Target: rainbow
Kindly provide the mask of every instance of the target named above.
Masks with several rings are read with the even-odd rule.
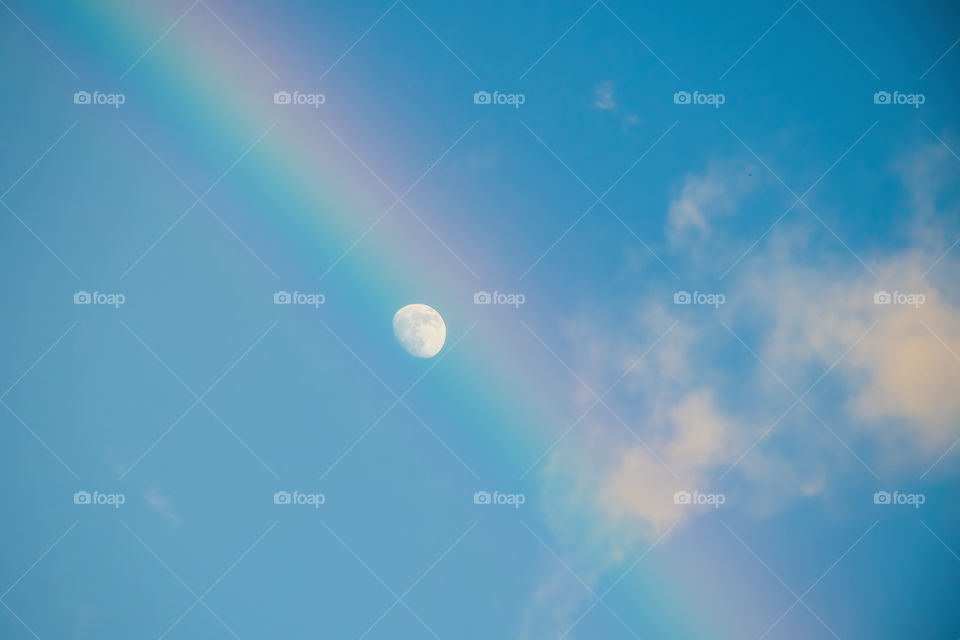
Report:
[[[367,194],[372,178],[360,164],[354,176],[340,171],[334,184],[324,166],[341,166],[347,150],[331,138],[326,148],[311,147],[295,134],[303,125],[322,131],[314,109],[284,109],[280,123],[272,94],[282,89],[305,91],[320,84],[316,78],[276,80],[266,69],[251,75],[257,59],[238,57],[243,47],[199,3],[190,10],[211,36],[202,38],[189,14],[121,80],[117,80],[178,16],[164,11],[161,3],[132,6],[67,6],[75,15],[61,17],[71,28],[63,37],[96,34],[98,46],[107,50],[92,63],[100,67],[116,63],[108,72],[98,68],[99,78],[91,81],[83,71],[77,88],[92,85],[129,93],[127,104],[153,125],[136,125],[136,133],[181,175],[225,169],[273,123],[277,124],[230,175],[252,176],[244,182],[243,203],[255,202],[264,215],[242,222],[262,244],[279,247],[264,260],[282,273],[296,272],[296,282],[317,282],[343,252],[368,230],[371,223],[384,209],[381,198]],[[482,284],[466,272],[436,276],[437,241],[420,225],[404,225],[405,233],[385,238],[373,232],[365,236],[335,268],[338,285],[360,294],[349,300],[360,318],[391,318],[395,309],[412,300],[428,302],[442,311],[448,325],[448,342],[456,339],[476,319],[471,296]],[[530,464],[553,439],[540,425],[559,425],[564,418],[549,415],[518,397],[517,389],[528,391],[539,376],[527,378],[515,367],[494,366],[494,362],[515,364],[509,345],[488,345],[465,339],[457,348],[458,379],[471,384],[449,383],[458,400],[490,416],[481,446],[508,455],[513,466]],[[204,141],[190,149],[193,155],[173,162],[156,143],[171,136]],[[331,98],[323,107],[323,114],[334,121],[348,109]],[[498,369],[496,385],[475,375],[477,371]],[[460,238],[449,238],[452,246],[476,236],[474,229],[463,229]],[[232,13],[230,20],[259,24],[259,18]],[[475,265],[482,274],[496,275],[495,263]],[[195,38],[184,49],[180,30]],[[409,215],[399,204],[387,216]],[[84,43],[72,42],[66,45],[82,53]],[[546,402],[551,391],[544,383],[541,396]],[[204,190],[185,180],[199,194]]]
[[[118,79],[178,16],[162,3],[127,3],[61,3],[53,45],[79,74],[78,89],[96,85],[129,93],[125,108],[143,116],[137,132],[146,140],[161,142],[172,135],[204,142],[191,148],[192,157],[178,157],[174,166],[206,175],[208,167],[227,167],[278,115],[272,100],[275,91],[319,87],[319,72],[309,78],[276,78],[268,72],[249,74],[255,58],[238,58],[239,45],[211,14],[198,25],[187,16],[124,77]],[[367,192],[370,181],[365,169],[333,181],[324,167],[337,166],[347,151],[335,142],[324,148],[311,147],[293,133],[282,121],[235,170],[251,177],[233,197],[256,203],[263,215],[243,222],[245,231],[258,239],[257,246],[276,247],[265,261],[297,273],[297,281],[318,282],[335,259],[363,233],[383,206]],[[481,417],[471,443],[471,455],[482,456],[508,471],[523,469],[543,452],[569,418],[556,407],[556,390],[516,354],[511,344],[464,339],[448,366],[445,384],[452,399]],[[371,233],[351,251],[350,258],[337,267],[336,280],[361,293],[350,300],[360,318],[386,318],[382,327],[371,325],[370,331],[388,331],[393,311],[409,301],[424,301],[441,310],[448,322],[448,339],[455,339],[474,320],[473,290],[485,288],[467,272],[437,275],[431,257],[439,248],[427,230],[410,224],[404,234],[387,237]],[[698,620],[692,620],[690,601],[678,602],[680,590],[663,588],[680,580],[696,580],[694,569],[663,566],[655,563],[633,574],[644,586],[630,597],[652,610],[674,612],[670,629],[657,630],[658,636],[717,637],[716,631],[706,629],[710,606],[698,610]],[[270,29],[300,31],[309,26],[269,23],[279,18],[242,13],[251,9],[236,5],[226,21],[246,34]],[[490,232],[466,224],[452,237],[443,238],[454,248]],[[331,98],[321,107],[331,120],[349,116],[348,107]],[[472,267],[495,282],[500,273],[493,255]],[[286,110],[284,117],[320,119],[310,108]],[[276,69],[297,68],[291,61],[272,61]],[[388,158],[393,147],[389,141],[378,141]],[[479,378],[477,371],[498,371],[496,377]],[[204,5],[197,3],[189,11],[204,14]],[[91,37],[96,39],[95,55],[88,51]],[[423,299],[425,282],[429,283],[430,300]],[[390,215],[407,215],[399,205]]]

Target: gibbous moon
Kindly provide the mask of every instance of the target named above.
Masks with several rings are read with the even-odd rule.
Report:
[[[409,354],[421,358],[430,358],[436,355],[442,348],[445,342],[446,332],[444,321],[438,312],[430,306],[422,304],[410,304],[397,311],[393,319],[393,326],[395,335],[398,341]]]

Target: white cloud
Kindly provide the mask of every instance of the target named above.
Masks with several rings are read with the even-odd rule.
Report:
[[[825,263],[804,264],[804,248],[782,233],[771,241],[772,247],[743,267],[748,275],[739,286],[739,303],[756,313],[766,314],[771,324],[762,355],[776,370],[798,370],[811,363],[823,371],[837,361],[831,384],[842,383],[846,389],[845,406],[851,427],[867,437],[882,451],[883,462],[926,467],[960,436],[960,301],[955,283],[960,281],[960,262],[948,252],[957,232],[956,221],[960,220],[960,198],[949,190],[956,182],[956,166],[940,144],[913,153],[895,166],[901,177],[914,220],[904,234],[912,244],[894,253],[867,259],[875,277],[853,258],[843,266]],[[879,291],[921,294],[926,300],[917,307],[902,304],[876,305],[873,294]],[[858,345],[837,363],[843,352],[859,340]]]
[[[614,100],[614,88],[612,82],[603,82],[594,86],[594,107],[600,110],[606,110],[611,111],[616,108],[616,104]]]
[[[626,132],[631,127],[639,123],[640,119],[637,113],[626,110],[622,110],[620,102],[615,96],[615,85],[610,81],[598,83],[594,86],[594,91],[592,107],[598,110],[607,112],[616,116],[620,119],[622,131]]]
[[[960,410],[960,309],[943,294],[947,292],[921,276],[937,257],[936,251],[910,250],[871,266],[880,279],[876,279],[857,264],[845,273],[797,265],[795,256],[762,262],[763,269],[750,266],[751,275],[744,284],[741,305],[769,314],[772,326],[761,356],[776,370],[790,371],[814,362],[822,371],[834,364],[851,345],[858,343],[838,364],[829,385],[842,381],[847,389],[846,406],[851,426],[870,435],[885,450],[886,459],[908,464],[931,460],[960,436],[957,426]],[[921,306],[874,304],[874,295],[878,290],[920,293],[926,298]]]
[[[748,179],[750,168],[745,165],[740,165],[729,162],[715,163],[705,173],[684,175],[682,187],[669,204],[667,223],[667,236],[674,245],[682,244],[694,239],[702,239],[710,236],[713,218],[731,213],[750,188],[752,181]]]
[[[728,304],[715,314],[678,314],[666,300],[668,292],[651,292],[632,304],[643,311],[631,317],[621,307],[619,325],[591,309],[571,322],[569,334],[584,350],[576,357],[577,374],[599,392],[614,380],[678,317],[679,322],[604,401],[644,440],[642,444],[600,406],[553,450],[542,474],[545,517],[560,545],[597,573],[614,566],[675,524],[688,522],[702,512],[672,503],[676,490],[714,491],[721,475],[735,464],[723,483],[729,506],[759,518],[794,501],[837,489],[834,480],[861,466],[846,445],[883,473],[907,467],[918,476],[960,437],[960,289],[960,256],[944,255],[959,231],[960,198],[944,198],[956,176],[941,168],[947,159],[939,149],[927,149],[898,167],[915,220],[909,247],[866,258],[877,280],[841,247],[811,261],[811,236],[803,224],[819,225],[808,215],[783,224],[749,255],[727,286]],[[667,233],[708,235],[719,213],[732,210],[745,192],[733,164],[687,177],[667,216]],[[834,364],[805,402],[823,416],[842,444],[802,405],[781,423],[774,423],[795,398],[718,323],[718,317],[743,336],[768,366],[799,395]],[[919,307],[874,304],[873,293],[880,290],[922,293],[927,300]],[[960,456],[960,444],[940,464],[940,473],[949,473]],[[575,394],[581,411],[594,400],[591,394]],[[726,342],[744,361],[731,364]]]
[[[166,521],[170,526],[175,527],[179,526],[181,521],[179,517],[175,512],[172,498],[154,487],[145,492],[143,496],[144,500],[150,509]]]
[[[538,639],[546,637],[557,638],[566,631],[587,598],[591,597],[564,566],[557,564],[549,572],[546,578],[541,581],[533,595],[532,601],[525,612],[525,616],[519,636],[520,640]]]

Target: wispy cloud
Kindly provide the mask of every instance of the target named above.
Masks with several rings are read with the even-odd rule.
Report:
[[[685,175],[678,193],[672,199],[669,206],[667,221],[667,235],[673,245],[680,245],[709,237],[715,219],[732,213],[745,195],[753,188],[754,181],[750,179],[752,168],[748,165],[731,161],[715,162],[705,173]]]
[[[616,377],[674,320],[676,328],[605,398],[613,413],[595,410],[552,454],[543,471],[543,498],[547,520],[561,544],[591,567],[610,568],[677,522],[682,525],[707,510],[674,503],[673,492],[694,489],[731,492],[728,503],[755,516],[786,507],[796,498],[840,489],[836,481],[851,468],[888,473],[907,467],[919,474],[954,443],[960,418],[960,306],[955,285],[960,279],[960,255],[945,253],[959,232],[960,198],[949,188],[957,173],[942,169],[947,160],[939,150],[929,148],[897,165],[906,198],[914,213],[909,246],[866,256],[879,281],[847,254],[811,259],[810,231],[803,224],[819,224],[810,215],[781,226],[754,251],[726,287],[728,305],[708,313],[678,313],[663,291],[652,291],[634,300],[632,320],[603,327],[594,308],[570,320],[571,345],[583,345],[576,358],[578,376],[599,388]],[[666,233],[704,238],[742,198],[741,170],[732,165],[715,165],[704,174],[686,176],[666,215]],[[923,304],[876,304],[877,291],[923,295]],[[819,386],[801,404],[794,401],[817,380]],[[587,394],[572,396],[583,410],[592,400]],[[790,430],[791,421],[805,425],[800,436]],[[946,469],[959,455],[940,463]]]
[[[606,110],[611,111],[615,109],[617,105],[614,99],[614,85],[610,82],[602,82],[594,86],[594,107],[600,110]]]
[[[172,498],[166,494],[155,488],[151,488],[143,494],[143,498],[147,505],[154,513],[158,515],[172,527],[177,527],[182,523],[174,508],[174,504]]]

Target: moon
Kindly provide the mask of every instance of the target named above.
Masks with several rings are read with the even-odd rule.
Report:
[[[419,358],[430,358],[436,355],[442,348],[445,342],[446,334],[446,327],[440,314],[430,306],[423,304],[410,304],[397,311],[393,318],[393,327],[396,338],[403,348],[412,355]]]

